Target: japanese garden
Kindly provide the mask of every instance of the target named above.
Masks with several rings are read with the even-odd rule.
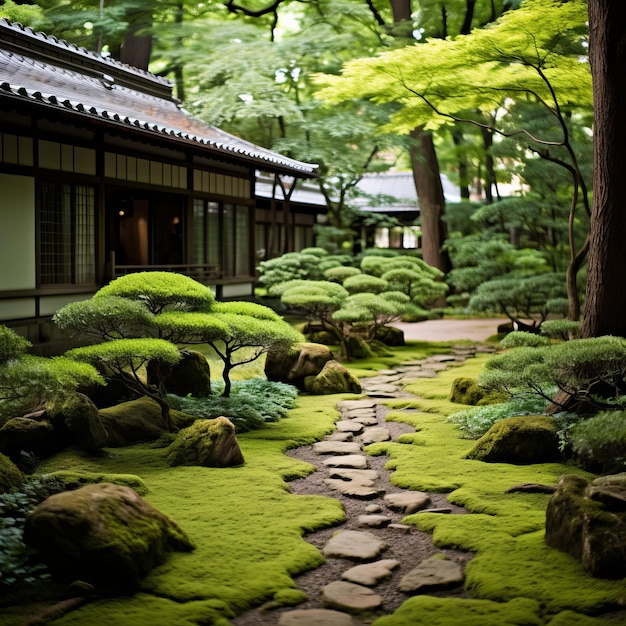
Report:
[[[617,0],[232,0],[218,1],[5,0],[0,2],[0,280],[0,625],[247,626],[595,626],[626,623],[626,274],[623,270],[626,192],[626,14]],[[410,198],[401,195],[399,180],[409,180]]]

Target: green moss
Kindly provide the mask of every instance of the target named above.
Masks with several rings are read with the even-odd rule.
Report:
[[[15,464],[6,456],[0,453],[0,493],[4,493],[9,491],[13,488],[18,487],[23,483],[24,479],[21,472]]]
[[[119,474],[83,471],[60,470],[48,474],[47,476],[56,478],[62,482],[68,489],[74,489],[87,484],[107,482],[129,487],[142,496],[148,493],[148,488],[145,483],[139,476],[132,474]]]
[[[150,490],[147,500],[160,511],[173,518],[195,544],[196,550],[190,553],[175,553],[141,581],[141,593],[130,598],[103,600],[87,605],[64,617],[59,624],[88,624],[153,625],[156,614],[163,624],[203,624],[226,625],[228,617],[270,600],[295,601],[293,576],[323,564],[321,552],[302,538],[305,532],[334,525],[344,520],[344,512],[338,501],[330,498],[289,494],[285,479],[305,476],[313,471],[313,466],[284,455],[286,450],[321,439],[332,430],[338,415],[336,401],[355,398],[348,394],[299,398],[298,405],[283,420],[238,437],[246,462],[243,466],[231,468],[171,467],[166,462],[164,450],[145,444],[116,449],[111,457],[89,457],[74,450],[43,461],[42,472],[62,470],[116,473],[132,471],[140,476]]]
[[[374,621],[373,626],[543,626],[544,622],[540,616],[540,608],[538,603],[526,598],[519,598],[505,604],[483,600],[470,600],[454,598],[438,598],[427,596],[419,596],[408,599],[393,615],[380,618]]]
[[[283,589],[276,593],[274,597],[273,606],[295,606],[307,600],[307,595],[302,591],[298,589]]]

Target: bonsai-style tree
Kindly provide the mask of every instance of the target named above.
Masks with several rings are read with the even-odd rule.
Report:
[[[0,418],[9,417],[14,413],[32,410],[49,401],[60,399],[74,391],[79,385],[94,384],[104,382],[95,369],[89,365],[75,362],[64,357],[44,358],[25,353],[31,346],[30,342],[5,326],[0,326]]]
[[[543,322],[550,313],[561,314],[567,314],[567,293],[564,274],[554,273],[545,273],[531,276],[510,274],[496,278],[480,285],[470,299],[468,305],[468,309],[473,312],[492,312],[505,314],[511,321],[515,329],[534,331],[538,332]]]

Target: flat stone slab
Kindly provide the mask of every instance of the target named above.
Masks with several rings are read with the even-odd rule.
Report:
[[[278,626],[354,626],[354,622],[351,616],[345,613],[328,609],[310,609],[308,610],[296,610],[287,612],[282,614],[278,622]]]
[[[379,383],[369,384],[366,380],[365,382],[361,382],[362,388],[371,391],[388,393],[392,393],[397,391],[397,386],[395,385],[383,383]]]
[[[325,479],[325,484],[332,489],[338,491],[344,496],[368,500],[376,498],[385,492],[384,489],[375,487],[370,484],[364,484],[354,481],[347,481],[339,479]]]
[[[331,434],[327,436],[327,441],[353,441],[353,434],[349,432],[340,432],[336,431]]]
[[[396,560],[388,559],[376,561],[371,563],[358,565],[348,570],[342,574],[342,579],[346,580],[353,583],[370,587],[375,585],[379,582],[391,576],[392,570],[399,566],[400,562]]]
[[[421,378],[433,378],[437,376],[437,372],[431,369],[426,369],[411,373],[402,381],[405,383],[413,382]]]
[[[354,418],[349,418],[353,421],[361,424],[364,426],[369,426],[373,425],[378,424],[378,419],[375,417],[362,416],[358,416]]]
[[[376,415],[376,408],[368,408],[366,409],[353,409],[344,411],[351,420],[357,417],[372,417]]]
[[[373,482],[380,477],[376,470],[368,469],[332,468],[329,471],[330,478],[336,478],[345,481],[355,481],[360,482],[363,484],[368,483],[373,484]]]
[[[412,593],[426,589],[431,590],[454,586],[462,583],[464,579],[462,567],[456,562],[440,558],[432,557],[422,562],[415,568],[405,575],[400,581],[398,588],[402,592]]]
[[[362,531],[347,530],[345,531],[340,531],[331,538],[323,549],[323,553],[326,557],[343,558],[369,561],[377,558],[387,547],[385,543],[370,532]]]
[[[387,526],[391,523],[392,519],[384,515],[376,514],[369,514],[365,515],[360,515],[358,518],[358,526],[362,527],[377,528],[382,528]]]
[[[327,441],[315,442],[312,447],[314,452],[320,455],[324,454],[343,455],[358,454],[361,450],[360,444],[356,442]]]
[[[360,433],[364,427],[362,423],[356,421],[350,420],[341,420],[335,423],[336,430],[342,432]]]
[[[380,426],[378,427],[372,427],[368,428],[363,432],[361,436],[361,440],[362,444],[368,444],[378,442],[390,441],[391,437],[389,430],[385,427]]]
[[[336,581],[327,585],[322,588],[322,601],[325,606],[329,606],[335,608],[355,614],[365,613],[376,610],[382,606],[383,601],[382,597],[367,587],[344,581]]]
[[[417,512],[429,505],[431,500],[429,495],[423,492],[412,491],[388,494],[384,496],[384,503],[391,509],[402,513],[406,515]]]
[[[338,467],[358,469],[366,469],[368,466],[367,458],[363,455],[357,454],[351,454],[349,455],[335,456],[328,458],[323,461],[323,464],[328,467]]]
[[[375,408],[376,403],[367,399],[362,400],[353,400],[339,401],[337,404],[338,408],[347,410],[360,409],[368,409]]]
[[[393,529],[395,531],[399,533],[408,534],[412,531],[414,527],[405,524],[397,523],[393,523],[388,526],[389,529]]]

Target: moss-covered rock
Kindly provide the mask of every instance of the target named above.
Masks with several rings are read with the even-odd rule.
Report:
[[[192,350],[181,350],[181,360],[172,366],[167,374],[164,378],[164,383],[168,392],[176,395],[183,396],[191,395],[195,397],[207,397],[211,395],[210,372],[210,367],[206,358],[202,353]],[[149,382],[153,382],[155,377],[154,364],[150,364],[148,368],[148,378]]]
[[[121,447],[137,443],[157,440],[164,434],[170,432],[162,416],[160,406],[153,400],[145,396],[136,400],[125,402],[115,406],[99,410],[100,419],[107,433],[107,447]],[[171,410],[171,419],[177,428],[183,428],[189,426],[196,418],[179,411]]]
[[[506,395],[496,392],[489,392],[479,385],[476,379],[467,377],[459,377],[454,380],[452,384],[449,400],[456,403],[477,406],[506,401]]]
[[[135,589],[141,578],[166,559],[169,551],[190,551],[195,547],[180,527],[172,520],[145,501],[133,489],[109,483],[86,485],[74,491],[66,491],[51,496],[38,505],[28,517],[24,529],[24,542],[36,549],[55,577],[65,581],[82,580],[104,588]]]
[[[520,464],[542,463],[556,461],[560,458],[557,428],[553,419],[548,416],[540,415],[532,416],[517,416],[504,419],[497,422],[480,438],[465,458],[489,462],[496,462]]]
[[[244,458],[236,437],[234,424],[225,417],[221,416],[215,419],[199,419],[190,426],[180,431],[176,439],[169,447],[166,456],[169,463],[173,466],[183,465],[190,466],[217,467],[227,467],[240,465],[244,463]]]
[[[288,350],[270,350],[267,355],[265,366],[265,374],[268,380],[291,384],[303,391],[305,378],[309,376],[316,376],[320,373],[327,362],[333,360],[333,354],[326,345],[315,343],[303,342],[292,345]]]
[[[148,487],[140,477],[134,474],[120,474],[100,472],[90,472],[83,470],[60,470],[46,474],[46,478],[54,479],[61,482],[64,486],[64,490],[73,490],[86,485],[107,482],[123,486],[130,487],[140,495],[146,495],[149,491]]]
[[[398,328],[390,326],[383,326],[376,329],[375,338],[388,346],[405,346],[405,336],[403,331]]]
[[[18,463],[22,452],[32,454],[38,457],[46,457],[62,449],[62,444],[59,440],[50,421],[46,419],[33,419],[29,417],[16,417],[8,420],[0,429],[0,452],[6,455],[14,462]]]
[[[7,493],[12,489],[21,486],[24,481],[24,477],[18,467],[12,462],[10,458],[0,453],[0,493]]]
[[[341,393],[361,393],[361,386],[357,378],[346,369],[343,365],[333,360],[326,363],[320,373],[316,376],[310,376],[305,379],[304,384],[304,390],[309,393],[317,395],[321,395]]]
[[[68,444],[73,444],[89,452],[95,452],[107,445],[107,433],[100,418],[98,408],[86,394],[76,393],[66,400],[60,408],[53,413],[53,422],[55,429],[60,430],[66,435]]]
[[[585,478],[574,475],[565,475],[560,480],[557,489],[549,501],[546,513],[546,527],[545,540],[548,545],[571,555],[581,561],[584,568],[596,577],[619,579],[626,576],[626,489],[622,486],[591,485]]]

